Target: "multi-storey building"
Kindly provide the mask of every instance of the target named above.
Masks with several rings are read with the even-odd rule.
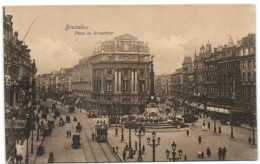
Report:
[[[31,106],[35,97],[35,75],[37,71],[35,61],[31,61],[30,50],[26,44],[18,39],[18,32],[13,32],[13,24],[11,15],[5,15],[5,9],[4,12],[3,17],[4,33],[4,82],[5,88],[4,92],[5,96],[4,98],[5,104],[5,125],[6,129],[5,133],[6,139],[6,156],[9,157],[10,153],[15,146],[16,136],[17,133],[23,134],[25,132],[14,127],[17,121],[20,121],[24,116],[27,109],[27,106]]]
[[[91,58],[89,57],[85,57],[87,58],[80,59],[79,64],[78,64],[73,67],[72,78],[72,89],[73,95],[81,99],[81,101],[78,101],[83,108],[90,108],[91,106],[90,102],[86,100],[91,100],[92,98],[92,69]],[[74,100],[77,101],[77,99]]]
[[[92,68],[93,72],[92,79],[92,108],[102,109],[108,111],[113,111],[123,113],[143,112],[146,104],[147,98],[149,94],[150,78],[150,73],[151,57],[149,51],[148,45],[141,41],[140,41],[135,37],[128,34],[126,34],[116,37],[112,40],[101,43],[100,47],[96,50],[91,58]]]
[[[18,106],[18,104],[27,104],[31,99],[31,94],[33,90],[34,77],[37,70],[36,69],[35,60],[31,61],[30,50],[28,46],[23,44],[23,41],[18,40],[18,32],[13,32],[13,24],[11,15],[4,15],[4,62],[5,84],[5,104],[12,106]]]
[[[160,75],[155,75],[155,94],[158,99],[159,97],[161,101],[166,100],[166,99],[170,94],[169,95],[170,89],[170,78],[171,78],[170,74],[164,74]]]

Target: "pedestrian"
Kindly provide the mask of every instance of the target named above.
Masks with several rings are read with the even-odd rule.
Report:
[[[219,135],[222,133],[221,128],[221,126],[219,126]]]
[[[202,139],[200,135],[199,134],[198,141],[200,145],[202,140]]]
[[[116,151],[118,154],[118,149],[119,149],[117,145],[116,147]]]
[[[207,155],[209,159],[211,155],[211,151],[209,147],[207,149]]]
[[[222,151],[222,159],[225,160],[225,156],[227,151],[228,150],[224,147]]]
[[[69,130],[67,130],[67,139],[69,136]]]
[[[19,160],[19,158],[18,154],[15,154],[15,156],[16,164],[18,164]]]
[[[187,155],[185,153],[184,160],[185,161],[187,161]]]
[[[126,150],[128,150],[128,145],[127,142],[125,148],[126,146]]]
[[[189,129],[187,129],[186,132],[187,138],[189,135]]]
[[[135,141],[135,150],[137,150],[137,141]]]
[[[142,154],[146,153],[145,152],[145,146],[143,144],[142,150]]]
[[[204,159],[204,152],[202,150],[201,154],[201,158]]]
[[[203,128],[205,128],[205,124],[206,126],[205,121],[205,120],[203,120]]]
[[[210,129],[210,122],[208,120],[208,129]]]
[[[113,153],[115,153],[115,147],[112,147]]]
[[[94,141],[95,135],[96,134],[92,133],[92,141]]]
[[[218,152],[219,160],[221,160],[222,154],[222,149],[223,148],[219,147]]]
[[[251,145],[251,141],[252,141],[251,137],[249,135],[248,141],[249,145]]]
[[[20,164],[22,163],[23,158],[21,154],[19,154],[19,160]]]
[[[69,135],[71,139],[71,130],[69,130]]]
[[[123,161],[125,161],[126,156],[126,152],[124,150],[122,156],[123,154]]]

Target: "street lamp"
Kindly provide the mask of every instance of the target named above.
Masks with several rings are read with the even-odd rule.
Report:
[[[233,121],[234,123],[232,115],[232,110],[230,110],[230,114],[231,120],[230,119],[231,131],[231,137],[229,138],[234,139],[233,130]]]
[[[30,135],[30,121],[29,123],[30,119],[30,115],[28,114],[27,113],[27,116],[26,129],[27,127],[26,132],[27,130],[26,136],[27,134],[26,139],[26,156],[25,163],[28,164],[28,148],[29,150],[28,143],[28,139]]]
[[[118,132],[117,121],[117,117],[118,117],[116,113],[116,123],[115,136],[118,136]]]
[[[150,139],[148,136],[147,141],[149,146],[153,148],[153,162],[155,162],[155,148],[160,145],[161,138],[159,136],[157,139],[158,144],[157,142],[157,144],[155,143],[156,141],[155,137],[156,135],[155,131],[152,132],[152,136],[153,140],[152,138],[153,143],[151,145],[150,143]]]
[[[32,114],[31,123],[32,136],[31,139],[31,154],[33,154],[33,135],[34,125],[34,121],[33,117],[34,117],[33,109],[31,106],[31,116]]]
[[[129,149],[133,148],[131,146],[131,126],[130,122],[129,122],[128,127],[129,125]],[[130,121],[130,115],[128,115],[129,120]]]
[[[175,160],[179,161],[179,159],[181,159],[183,151],[181,150],[183,149],[179,149],[178,152],[179,157],[176,157],[176,151],[175,153],[176,150],[176,146],[177,146],[174,141],[171,146],[172,146],[172,151],[173,149],[172,153],[167,149],[165,152],[166,154],[167,159],[169,159],[171,161],[177,161]],[[172,158],[169,158],[170,152],[172,155]]]
[[[124,142],[124,135],[123,131],[124,133],[123,125],[122,123],[121,129],[121,133],[122,131],[121,136],[121,142]]]
[[[139,151],[138,162],[142,162],[143,161],[141,153],[141,139],[145,134],[145,129],[143,127],[139,127],[137,131],[137,129],[135,129],[135,134],[139,139]],[[139,132],[138,134],[136,133]]]

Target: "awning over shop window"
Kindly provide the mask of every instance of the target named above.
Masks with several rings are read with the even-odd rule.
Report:
[[[215,107],[213,107],[207,106],[207,110],[209,111],[221,113],[230,114],[230,109],[221,108]]]

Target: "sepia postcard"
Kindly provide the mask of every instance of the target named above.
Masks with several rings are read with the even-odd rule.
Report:
[[[253,161],[258,160],[256,89],[256,26],[255,5],[243,4],[229,5],[101,5],[3,6],[3,15],[4,107],[5,129],[5,160],[7,164],[22,163],[109,163],[135,162],[236,161],[240,160]]]

